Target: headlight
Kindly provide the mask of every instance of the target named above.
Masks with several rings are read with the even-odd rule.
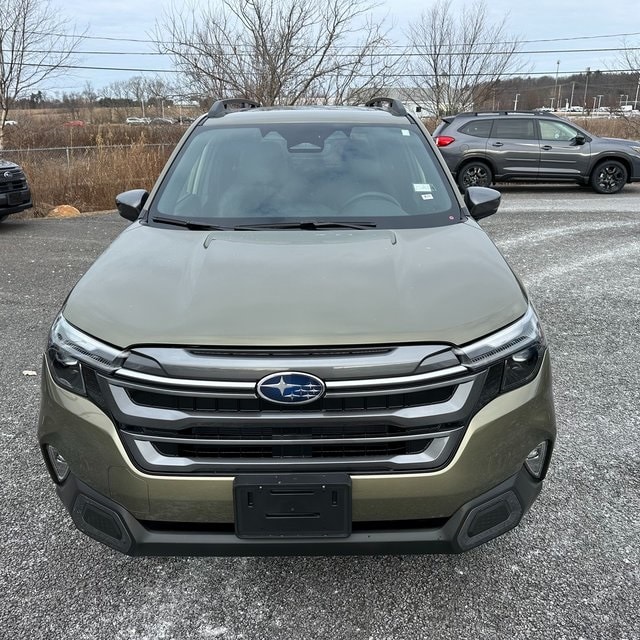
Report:
[[[481,340],[462,347],[458,352],[462,364],[473,370],[478,370],[499,365],[500,369],[499,373],[500,381],[499,392],[506,392],[528,383],[536,376],[539,370],[546,347],[546,341],[537,316],[532,306],[530,306],[522,318],[511,325]]]
[[[125,353],[101,342],[83,333],[68,323],[60,313],[54,322],[50,332],[47,349],[47,357],[52,375],[58,384],[78,394],[86,395],[82,371],[83,364],[88,365],[95,369],[110,373],[117,369],[124,360]]]

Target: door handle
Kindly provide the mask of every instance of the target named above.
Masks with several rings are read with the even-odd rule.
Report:
[[[492,144],[492,146],[497,147],[502,147],[503,145],[504,144],[500,142],[496,142]]]
[[[547,151],[552,149],[552,146],[548,145],[545,145],[541,147],[541,149]]]

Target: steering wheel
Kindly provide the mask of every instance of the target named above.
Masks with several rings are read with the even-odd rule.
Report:
[[[387,193],[381,192],[371,191],[357,194],[349,198],[341,207],[341,211],[345,211],[344,210],[358,201],[364,199],[375,199],[387,201],[402,210],[402,206],[400,204],[394,197]]]

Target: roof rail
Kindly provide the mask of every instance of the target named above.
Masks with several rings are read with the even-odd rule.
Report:
[[[459,113],[454,117],[463,116],[489,116],[512,115],[542,115],[560,118],[555,113],[538,110],[503,110],[497,111],[486,111],[464,112]]]
[[[371,108],[377,108],[385,110],[397,116],[406,116],[407,112],[405,106],[401,101],[387,97],[376,97],[365,103],[365,106]]]
[[[213,118],[221,117],[232,111],[249,109],[262,107],[260,103],[250,100],[242,98],[232,98],[228,99],[224,99],[214,102],[208,113],[209,117],[215,117]]]

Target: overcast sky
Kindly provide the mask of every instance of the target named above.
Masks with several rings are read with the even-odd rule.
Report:
[[[554,53],[526,53],[533,72],[545,72],[555,76],[558,59],[560,75],[582,71],[586,68],[605,70],[616,68],[616,51],[595,51],[595,49],[619,49],[624,38],[616,34],[631,34],[626,39],[630,43],[640,47],[640,14],[638,0],[538,0],[534,1],[491,0],[488,5],[492,22],[497,22],[508,13],[508,31],[524,40],[548,40],[568,38],[591,38],[565,41],[526,43],[523,48],[527,51],[562,50]],[[97,67],[123,67],[139,69],[171,69],[171,60],[167,57],[140,54],[154,52],[153,46],[149,43],[93,39],[101,37],[149,40],[156,20],[161,18],[163,7],[169,6],[169,0],[158,0],[152,4],[147,0],[90,0],[80,5],[76,0],[58,0],[58,5],[71,22],[75,22],[80,30],[87,28],[87,35],[93,37],[84,41],[81,47],[83,51],[116,51],[118,55],[85,54],[81,56],[79,65]],[[429,0],[386,0],[376,14],[386,15],[396,23],[394,35],[398,44],[406,43],[405,30],[429,4]],[[58,91],[80,91],[89,80],[97,91],[116,80],[125,80],[141,72],[77,70],[56,81]],[[461,12],[468,3],[464,0],[454,0],[454,5]],[[587,52],[567,52],[568,49],[587,49]],[[181,6],[180,0],[174,0],[175,6]],[[592,36],[614,36],[593,38]]]

